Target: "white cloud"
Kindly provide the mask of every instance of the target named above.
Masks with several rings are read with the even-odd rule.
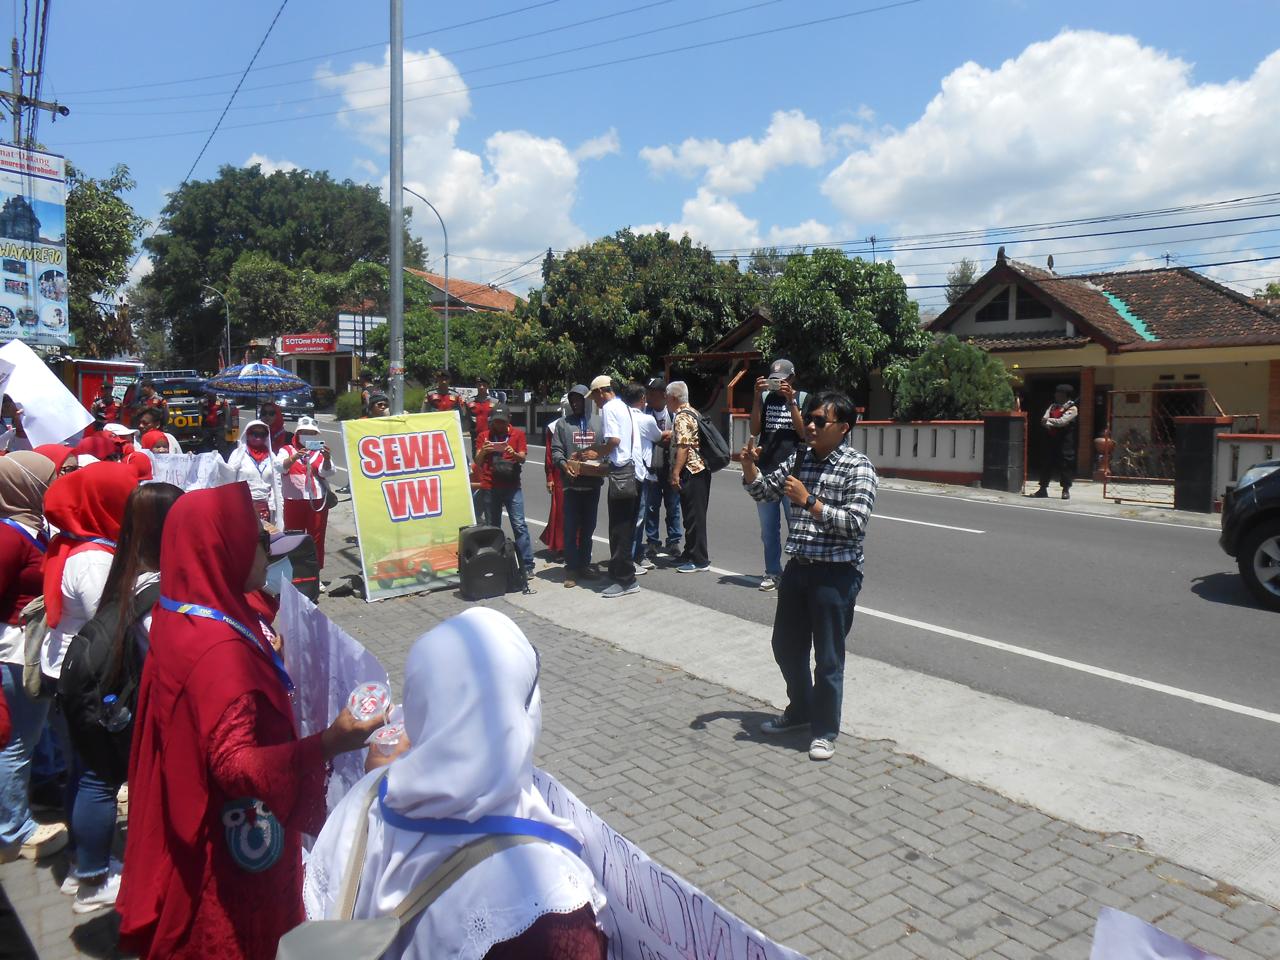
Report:
[[[749,216],[732,200],[703,187],[683,204],[680,218],[677,222],[640,225],[633,228],[636,232],[663,230],[678,238],[684,234],[714,250],[734,250],[770,246],[814,245],[829,241],[833,235],[831,228],[813,219],[791,226],[773,226],[762,233],[759,221]]]
[[[256,165],[260,167],[263,174],[268,176],[276,172],[287,172],[300,169],[297,164],[286,159],[274,160],[264,154],[254,153],[242,165],[247,168]]]
[[[154,265],[152,259],[149,255],[144,254],[136,259],[129,272],[124,286],[130,287],[150,274],[154,270]]]
[[[749,192],[755,189],[767,174],[775,169],[794,165],[816,167],[822,163],[827,153],[820,124],[808,118],[799,110],[775,111],[763,139],[745,137],[726,145],[719,140],[690,138],[675,146],[644,147],[639,154],[655,174],[674,172],[687,177],[703,173],[705,186],[722,195]]]
[[[483,155],[457,146],[458,134],[471,109],[467,85],[449,59],[434,51],[405,53],[405,133],[404,156],[406,186],[432,201],[449,227],[451,253],[498,259],[523,259],[548,246],[559,248],[585,242],[586,234],[572,219],[581,161],[601,157],[618,149],[617,133],[612,130],[571,150],[559,140],[520,130],[494,132],[485,141]],[[389,53],[385,53],[381,65],[356,64],[356,75],[337,75],[326,69],[316,75],[321,84],[342,94],[346,106],[358,109],[342,116],[342,122],[379,154],[387,151],[386,104],[389,84]],[[404,202],[414,208],[413,230],[425,239],[433,256],[444,252],[438,224],[430,210],[410,195]],[[501,270],[501,266],[457,258],[468,279],[483,280]],[[356,166],[372,174],[381,170],[366,157],[356,159]],[[389,180],[382,174],[384,192]]]
[[[575,159],[583,161],[600,159],[609,155],[618,154],[621,149],[620,140],[616,128],[611,128],[602,135],[587,140],[580,144],[573,152]]]
[[[843,214],[853,220],[907,224],[923,227],[990,225],[1176,204],[1274,188],[1280,151],[1280,51],[1267,58],[1248,80],[1194,84],[1191,65],[1129,37],[1067,30],[1051,40],[1035,44],[993,70],[970,61],[950,73],[920,118],[905,128],[877,135],[871,144],[849,155],[828,177],[822,189]]]

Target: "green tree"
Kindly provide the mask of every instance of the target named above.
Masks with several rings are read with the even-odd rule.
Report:
[[[953,266],[947,274],[947,284],[945,295],[948,305],[952,304],[961,298],[973,284],[978,274],[978,263],[968,258],[964,258]]]
[[[388,209],[376,187],[335,180],[323,171],[280,171],[265,176],[258,166],[243,168],[224,166],[214,180],[187,182],[170,195],[162,214],[161,231],[144,243],[155,265],[145,284],[160,295],[160,305],[170,327],[170,341],[200,366],[212,366],[223,337],[223,304],[201,287],[207,283],[235,297],[232,314],[233,344],[237,349],[250,338],[305,328],[325,319],[325,312],[340,300],[341,278],[362,261],[385,266],[388,260]],[[420,241],[406,239],[406,265],[421,266],[426,251]]]
[[[664,231],[639,235],[627,228],[557,258],[549,256],[543,263],[543,286],[531,292],[497,342],[497,377],[545,393],[562,391],[566,384],[603,372],[634,381],[660,368],[664,355],[698,352],[713,343],[743,320],[762,299],[758,280],[741,272],[737,261],[717,262],[709,250],[692,242],[687,236],[677,241]]]
[[[1256,289],[1254,293],[1254,298],[1273,300],[1280,300],[1280,281],[1271,281],[1266,286]]]
[[[759,278],[767,284],[771,283],[783,274],[788,256],[801,254],[784,255],[775,247],[756,248],[751,254],[747,264],[746,270],[748,274]]]
[[[126,165],[116,165],[108,178],[90,178],[68,161],[67,168],[68,191],[66,208],[69,281],[68,303],[70,326],[77,336],[77,351],[91,357],[107,357],[132,350],[135,344],[127,311],[121,310],[115,302],[115,293],[125,282],[135,244],[146,224],[122,196],[136,186]]]
[[[757,347],[767,356],[785,356],[795,363],[801,384],[810,388],[835,387],[857,398],[865,398],[870,373],[878,369],[891,391],[904,366],[927,346],[930,338],[919,326],[918,304],[908,298],[905,284],[891,262],[871,263],[859,258],[849,258],[842,250],[821,248],[809,255],[789,257],[783,274],[770,288],[768,300],[772,321],[757,338]]]
[[[978,347],[949,335],[932,344],[906,367],[896,390],[896,415],[901,420],[953,420],[976,419],[985,411],[1013,409],[1014,397],[1009,376],[1000,360]]]

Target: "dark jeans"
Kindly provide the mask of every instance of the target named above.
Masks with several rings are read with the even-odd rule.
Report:
[[[618,498],[614,496],[607,496],[610,552],[609,576],[618,583],[624,586],[629,586],[635,582],[635,567],[633,559],[633,546],[637,513],[640,501],[638,497]]]
[[[785,681],[789,702],[786,713],[790,719],[809,720],[813,737],[834,740],[839,733],[845,657],[845,642],[851,630],[857,597],[863,581],[862,573],[851,563],[803,563],[793,557],[786,565],[779,587],[772,639],[773,654]],[[815,667],[810,677],[810,652],[812,648]]]
[[[91,879],[100,876],[108,870],[117,812],[116,797],[120,785],[109,783],[91,770],[80,771],[71,822],[72,833],[75,839],[75,863],[74,874],[80,879]]]
[[[518,486],[513,488],[494,488],[484,491],[486,498],[486,514],[489,525],[501,528],[503,507],[506,509],[517,551],[525,570],[532,570],[535,565],[533,552],[525,515],[522,489]]]
[[[593,536],[596,527],[601,488],[597,486],[586,490],[565,489],[563,500],[563,523],[565,560],[566,570],[579,572],[591,563]]]
[[[672,546],[680,542],[683,537],[681,522],[681,506],[679,493],[670,486],[667,472],[664,467],[661,479],[646,482],[646,487],[643,515],[644,519],[644,535],[649,544],[656,547],[662,543],[660,536],[660,512],[665,508],[666,518],[666,545]]]
[[[680,560],[702,566],[709,563],[709,552],[707,532],[707,517],[712,475],[709,469],[692,475],[686,468],[681,475],[680,498],[684,521],[685,545]]]
[[[1041,462],[1040,477],[1040,486],[1043,490],[1048,487],[1052,479],[1056,473],[1063,490],[1067,491],[1071,488],[1076,468],[1076,451],[1073,441],[1069,446],[1058,439],[1050,438],[1046,444]]]

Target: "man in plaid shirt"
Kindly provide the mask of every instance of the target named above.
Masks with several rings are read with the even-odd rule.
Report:
[[[879,477],[869,459],[848,444],[848,435],[857,417],[856,408],[844,394],[828,393],[815,399],[806,418],[806,444],[767,476],[756,469],[760,451],[749,440],[741,455],[744,487],[756,501],[787,499],[789,530],[785,551],[790,556],[780,583],[772,639],[773,652],[786,684],[789,703],[783,714],[762,724],[764,734],[778,734],[808,726],[811,731],[810,759],[830,760],[839,731],[846,639],[851,630],[856,600],[862,584],[863,540],[874,506]],[[812,647],[815,664],[812,678],[808,669]]]

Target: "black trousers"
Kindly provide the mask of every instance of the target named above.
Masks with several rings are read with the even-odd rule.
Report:
[[[610,557],[608,571],[611,578],[624,586],[629,586],[636,581],[633,553],[636,520],[640,502],[637,483],[637,496],[621,499],[608,493],[608,483],[606,480]]]
[[[1076,467],[1076,446],[1073,437],[1064,442],[1061,438],[1049,437],[1041,460],[1040,479],[1040,488],[1046,489],[1056,474],[1064,492],[1070,490],[1073,481]]]
[[[701,566],[709,563],[709,552],[707,532],[707,517],[712,473],[705,469],[697,474],[691,474],[686,468],[681,475],[680,497],[685,536],[685,546],[680,560]]]

